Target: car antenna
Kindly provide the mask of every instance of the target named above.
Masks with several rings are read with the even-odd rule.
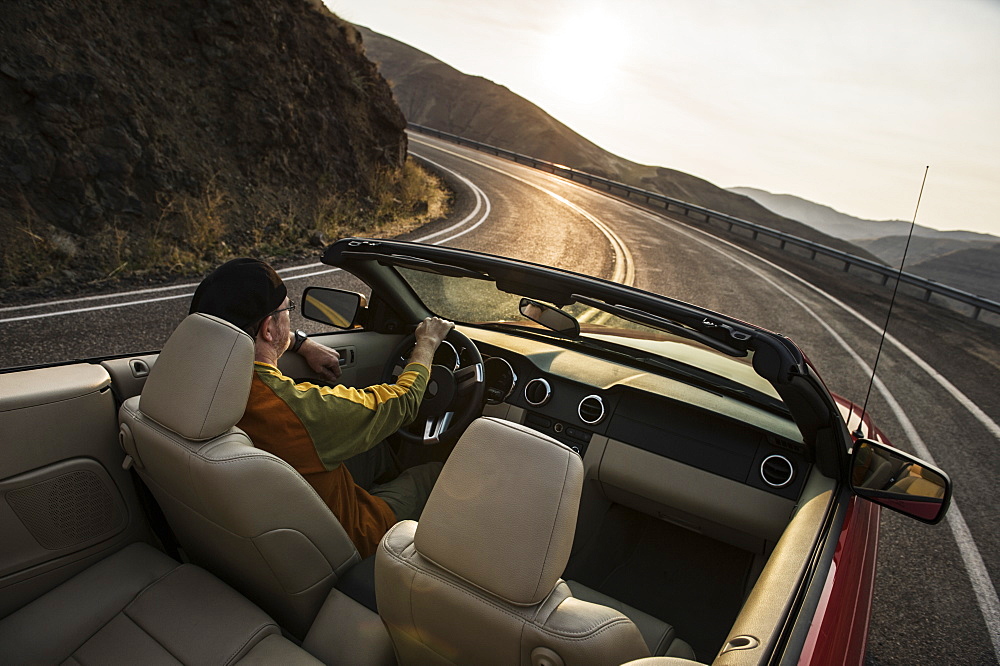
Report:
[[[899,267],[888,310],[873,368],[864,404],[857,429],[852,434],[857,438],[861,438],[865,435],[862,431],[863,422],[871,392],[875,379],[877,367],[879,361],[896,297],[906,258],[915,226],[917,214],[926,182],[929,169],[929,164],[925,170],[916,206]]]

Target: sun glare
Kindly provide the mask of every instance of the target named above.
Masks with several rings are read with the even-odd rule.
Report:
[[[544,79],[545,85],[566,99],[582,104],[598,103],[608,92],[616,77],[620,76],[619,67],[626,56],[627,42],[624,25],[621,20],[599,5],[583,9],[579,9],[554,26],[548,40],[548,48],[539,68],[539,73]]]

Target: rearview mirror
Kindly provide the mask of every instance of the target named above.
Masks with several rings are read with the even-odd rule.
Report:
[[[310,287],[305,290],[302,300],[302,315],[308,319],[343,329],[349,329],[354,326],[359,312],[366,304],[364,296],[358,293],[344,290],[318,287]]]
[[[531,300],[526,298],[522,298],[519,307],[520,313],[527,318],[553,331],[570,334],[574,337],[578,336],[580,332],[579,322],[572,316],[550,305]]]
[[[855,443],[851,461],[851,489],[859,496],[885,507],[926,523],[935,524],[942,520],[949,506],[952,492],[951,481],[943,471],[892,447],[862,438]]]

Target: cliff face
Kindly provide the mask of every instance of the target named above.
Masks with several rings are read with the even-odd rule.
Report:
[[[405,121],[376,67],[366,59],[358,32],[315,0],[22,0],[5,4],[0,24],[0,238],[0,285],[32,285],[44,280],[79,281],[177,263],[209,265],[229,250],[257,254],[295,235],[307,235],[322,206],[340,194],[364,198],[384,174],[401,169],[406,153]]]

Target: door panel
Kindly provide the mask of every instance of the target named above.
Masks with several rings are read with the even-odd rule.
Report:
[[[118,444],[117,406],[111,391],[111,378],[101,365],[77,364],[0,374],[0,535],[0,618],[125,544],[148,537],[145,518],[138,507],[130,473],[122,469],[123,454]]]
[[[310,337],[310,339],[330,347],[341,353],[342,362],[340,383],[346,386],[362,388],[383,382],[381,373],[389,357],[396,347],[403,339],[403,335],[391,335],[356,329]],[[279,361],[279,369],[286,375],[298,381],[315,381],[315,375],[298,353],[286,352]]]
[[[149,354],[132,357],[111,359],[101,362],[101,366],[108,372],[111,378],[113,392],[119,405],[129,398],[139,395],[141,391],[149,372],[158,356],[157,354]]]

